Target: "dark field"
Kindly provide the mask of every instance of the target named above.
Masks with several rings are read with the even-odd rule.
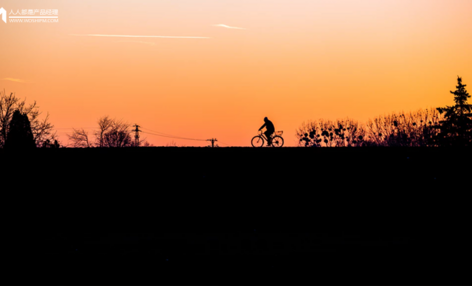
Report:
[[[22,261],[22,267],[11,266],[18,282],[43,284],[337,284],[471,284],[468,275],[470,251],[470,165],[472,154],[468,149],[395,149],[391,148],[319,149],[290,148],[274,149],[230,148],[143,148],[121,150],[77,149],[39,150],[27,153],[0,153],[5,226],[18,229],[7,234],[2,253],[12,261]],[[101,233],[106,230],[119,232]]]

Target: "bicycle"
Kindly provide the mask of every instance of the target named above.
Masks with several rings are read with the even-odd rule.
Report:
[[[284,139],[280,136],[283,134],[283,131],[277,131],[271,136],[272,140],[271,146],[274,147],[282,147],[284,143]],[[263,147],[266,140],[267,142],[268,140],[265,134],[260,131],[262,133],[252,138],[251,143],[253,147]]]

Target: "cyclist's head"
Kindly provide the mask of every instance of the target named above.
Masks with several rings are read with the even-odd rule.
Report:
[[[264,121],[268,121],[268,118],[266,117],[265,116]]]

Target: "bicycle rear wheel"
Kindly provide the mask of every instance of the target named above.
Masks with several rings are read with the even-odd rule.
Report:
[[[282,137],[278,136],[274,136],[272,139],[272,146],[275,147],[282,147],[284,143],[284,141]]]
[[[260,136],[256,136],[252,138],[251,143],[253,147],[263,147],[264,143],[264,139]]]

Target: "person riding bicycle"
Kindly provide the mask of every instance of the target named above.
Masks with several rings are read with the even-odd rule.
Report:
[[[266,117],[264,119],[265,123],[264,124],[259,130],[259,131],[265,127],[266,129],[266,131],[264,133],[266,137],[268,140],[267,146],[270,146],[272,143],[272,139],[271,137],[275,130],[273,123]]]

